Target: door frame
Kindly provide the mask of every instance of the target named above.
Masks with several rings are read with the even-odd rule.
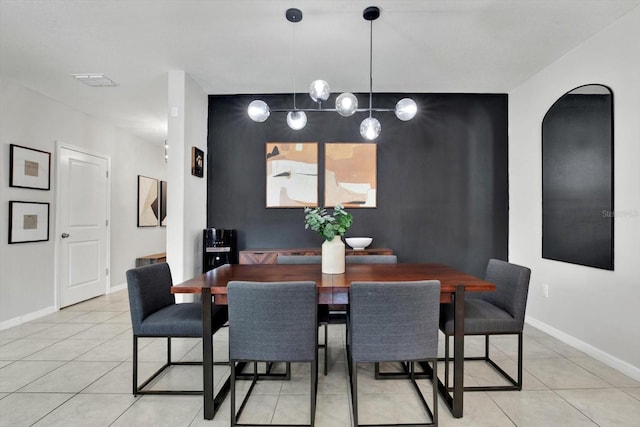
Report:
[[[61,208],[61,194],[60,190],[61,174],[61,169],[60,165],[61,153],[63,149],[74,151],[79,153],[96,157],[106,160],[107,164],[107,207],[106,218],[108,222],[107,228],[106,239],[105,268],[109,270],[105,282],[105,294],[110,294],[112,270],[110,265],[111,221],[110,215],[111,201],[111,156],[106,154],[100,153],[87,149],[55,140],[56,158],[55,166],[56,168],[55,193],[55,197],[54,258],[54,300],[56,311],[59,311],[61,304],[60,299],[62,282],[59,276],[60,272],[59,264],[60,260],[60,249],[61,243],[59,237],[62,229],[60,212]]]

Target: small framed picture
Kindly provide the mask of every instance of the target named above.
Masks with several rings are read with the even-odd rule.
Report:
[[[9,244],[20,243],[49,241],[49,211],[50,213],[49,203],[14,201],[9,201]]]
[[[51,153],[14,144],[10,144],[10,187],[17,187],[44,190],[50,190],[50,171]]]
[[[191,171],[192,175],[203,178],[204,162],[204,152],[196,147],[192,147]]]

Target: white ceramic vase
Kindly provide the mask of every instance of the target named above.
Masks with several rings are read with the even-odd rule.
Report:
[[[327,274],[343,274],[345,271],[345,245],[340,236],[336,235],[331,241],[326,240],[322,245],[322,273]]]

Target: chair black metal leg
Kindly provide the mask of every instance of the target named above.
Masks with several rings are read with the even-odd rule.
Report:
[[[454,372],[454,380],[453,400],[451,403],[452,413],[455,419],[463,417],[463,402],[464,380],[464,310],[465,288],[463,284],[457,284],[454,299]]]
[[[357,363],[352,361],[350,367],[351,365],[351,391],[352,397],[353,417],[354,427],[358,427],[359,423],[358,419],[358,415],[357,382]]]
[[[485,335],[485,358],[488,359],[489,359],[490,348],[489,335]]]
[[[138,365],[138,337],[134,335],[133,338],[133,387],[132,392],[134,396],[138,396],[137,395]]]
[[[432,361],[433,367],[429,367],[429,362],[425,361],[419,362],[424,366],[426,371],[430,371],[433,394],[432,410],[426,400],[415,379],[424,377],[424,373],[415,373],[415,361],[401,362],[406,365],[406,373],[392,378],[383,378],[386,379],[409,379],[416,394],[427,414],[431,418],[431,422],[410,423],[400,424],[360,424],[359,421],[357,387],[357,362],[352,361],[351,366],[352,375],[350,379],[351,387],[351,399],[352,403],[354,427],[399,427],[403,426],[420,427],[437,427],[438,423],[438,389],[437,364],[437,358],[428,360]]]
[[[236,392],[235,388],[236,384],[236,367],[234,361],[230,360],[230,416],[231,418],[230,423],[231,427],[235,427],[236,423],[236,410],[235,412],[236,404]]]
[[[329,351],[328,342],[328,321],[324,326],[324,375],[326,376],[328,372],[328,349]]]
[[[310,372],[310,381],[311,385],[310,390],[311,397],[310,398],[310,427],[314,427],[315,423],[315,417],[317,398],[317,380],[318,382],[317,355],[316,360],[312,362]]]
[[[374,365],[374,378],[377,380],[385,380],[406,379],[410,379],[410,375],[409,364],[406,362],[399,362],[402,367],[402,371],[398,372],[382,372],[380,369],[380,363],[376,362]],[[423,364],[425,363],[420,363],[421,366],[425,367],[424,372],[413,372],[415,379],[431,379],[431,368]]]
[[[445,386],[448,390],[449,388],[450,364],[450,346],[449,335],[445,335]]]
[[[523,334],[521,331],[518,335],[518,368],[517,366],[518,374],[518,390],[520,391],[522,390],[523,378]]]
[[[231,427],[247,427],[266,426],[271,424],[259,424],[255,423],[249,424],[245,424],[238,422],[241,416],[258,381],[266,379],[272,379],[274,378],[258,373],[258,363],[254,361],[254,368],[252,374],[245,374],[241,376],[239,373],[240,367],[244,365],[246,361],[231,360],[230,387],[231,398],[230,405]],[[281,427],[287,426],[292,427],[314,427],[315,423],[315,416],[317,404],[318,370],[317,349],[315,361],[310,362],[310,424],[277,424]],[[237,391],[236,380],[251,379],[251,384],[236,412],[237,401],[236,394]],[[287,362],[288,367],[291,362]]]
[[[438,363],[437,359],[433,361],[432,375],[433,399],[433,417],[432,419],[435,427],[437,427],[438,423],[438,387],[437,364]]]
[[[508,381],[512,385],[500,386],[502,385],[490,386],[466,386],[462,389],[467,392],[472,391],[505,391],[522,390],[523,364],[523,335],[521,331],[512,335],[518,335],[517,380],[515,379],[495,362],[490,357],[490,338],[491,334],[485,335],[485,352],[484,356],[472,357],[465,357],[464,361],[483,361],[487,363]],[[449,362],[448,345],[449,335],[445,335],[445,358],[440,360],[445,360],[445,378],[444,389],[451,391],[456,387],[450,387],[448,383],[448,370]]]

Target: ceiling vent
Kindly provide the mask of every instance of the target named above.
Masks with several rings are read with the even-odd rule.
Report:
[[[119,85],[108,77],[103,74],[72,74],[71,76],[75,78],[85,84],[89,86],[95,87],[112,86],[117,86]]]

